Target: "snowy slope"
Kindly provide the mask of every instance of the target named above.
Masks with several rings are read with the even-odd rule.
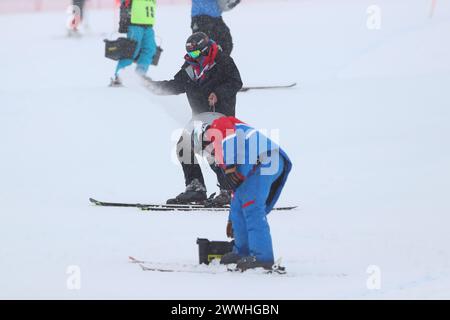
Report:
[[[89,12],[90,33],[82,39],[64,39],[64,13],[0,15],[2,73],[0,87],[0,298],[175,298],[190,299],[233,298],[289,299],[310,298],[343,299],[450,298],[449,198],[450,182],[449,108],[450,60],[450,3],[439,2],[432,20],[429,16],[429,0],[380,0],[382,29],[368,31],[366,9],[373,2],[317,0],[243,4],[225,16],[235,39],[234,57],[246,84],[266,84],[297,81],[301,87],[283,91],[251,92],[238,96],[238,117],[260,128],[280,129],[280,139],[295,165],[279,205],[300,204],[298,212],[274,213],[269,216],[276,255],[282,256],[290,277],[237,274],[209,275],[141,272],[138,267],[127,263],[127,255],[163,262],[197,263],[196,237],[225,240],[226,213],[161,213],[143,214],[135,209],[91,207],[87,199],[91,196],[104,200],[163,201],[183,190],[181,168],[172,160],[177,131],[191,115],[184,96],[157,98],[138,86],[131,72],[127,76],[128,88],[111,89],[106,86],[116,64],[103,58],[103,38],[113,31],[114,14],[110,11]],[[169,79],[181,65],[185,39],[189,34],[189,6],[160,6],[156,32],[163,40],[164,51],[159,67],[149,70],[153,79]],[[66,269],[72,265],[81,267],[81,290],[68,290]],[[367,267],[377,265],[381,272],[381,289],[369,291]],[[210,193],[215,191],[213,176],[208,172],[207,180]]]

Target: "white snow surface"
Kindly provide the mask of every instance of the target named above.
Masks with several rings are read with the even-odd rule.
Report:
[[[184,189],[181,167],[172,160],[177,130],[190,119],[190,109],[184,96],[161,97],[150,94],[135,81],[131,67],[125,76],[126,88],[107,88],[116,63],[104,58],[103,37],[116,37],[113,11],[92,11],[87,14],[90,28],[82,39],[67,39],[64,35],[64,13],[0,15],[1,46],[0,105],[0,298],[123,299],[450,299],[450,41],[450,2],[438,1],[433,18],[429,17],[431,0],[377,0],[382,11],[381,30],[370,30],[366,27],[367,9],[372,0],[245,2],[224,16],[234,36],[234,57],[246,85],[258,85],[299,82],[295,89],[241,93],[238,97],[237,116],[255,127],[280,130],[280,143],[291,157],[294,167],[278,205],[299,205],[298,211],[270,213],[269,218],[276,257],[282,257],[289,276],[232,273],[214,274],[145,272],[127,261],[128,255],[161,263],[198,263],[196,237],[225,240],[226,213],[143,213],[133,208],[96,208],[87,201],[90,196],[105,201],[162,202]],[[159,6],[156,30],[164,49],[159,66],[150,68],[149,75],[156,80],[170,79],[181,66],[185,40],[189,34],[189,5]],[[368,289],[368,267],[374,265],[380,269],[380,289]],[[69,290],[70,266],[78,266],[81,273],[81,289]],[[217,191],[212,172],[205,170],[209,192]]]

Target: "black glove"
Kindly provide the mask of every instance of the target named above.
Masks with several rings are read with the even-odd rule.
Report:
[[[233,165],[226,166],[224,170],[224,178],[221,184],[222,187],[227,190],[236,190],[242,183],[245,179],[245,177],[240,174],[237,170],[237,165],[233,164]]]

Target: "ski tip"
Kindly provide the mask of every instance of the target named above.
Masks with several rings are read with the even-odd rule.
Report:
[[[285,207],[275,207],[271,210],[280,211],[289,211],[294,210],[298,208],[298,206],[289,206]]]
[[[89,198],[89,201],[94,204],[98,205],[99,203],[100,202],[92,198]]]
[[[139,260],[132,256],[128,256],[129,262],[134,263],[140,264],[144,262],[140,260]]]
[[[270,89],[284,89],[291,88],[297,86],[297,82],[294,82],[290,83],[281,85],[277,85],[259,86],[243,86],[240,90],[240,92],[246,92],[251,90]]]

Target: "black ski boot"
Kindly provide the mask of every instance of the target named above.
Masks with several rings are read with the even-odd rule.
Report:
[[[233,264],[237,264],[237,262],[243,257],[233,252],[230,252],[223,255],[220,261],[220,264],[226,264],[224,265]]]
[[[262,268],[266,270],[273,270],[274,263],[272,262],[261,262],[256,259],[256,257],[252,256],[247,256],[249,257],[244,257],[237,261],[236,269],[237,269],[243,272],[249,269],[260,268]]]
[[[231,191],[224,190],[220,190],[220,194],[212,199],[208,199],[208,200],[205,204],[205,206],[210,207],[223,207],[231,204]]]
[[[167,200],[166,204],[185,204],[198,203],[202,203],[207,199],[206,188],[198,179],[194,179],[186,188],[185,192],[181,193],[175,198]]]

